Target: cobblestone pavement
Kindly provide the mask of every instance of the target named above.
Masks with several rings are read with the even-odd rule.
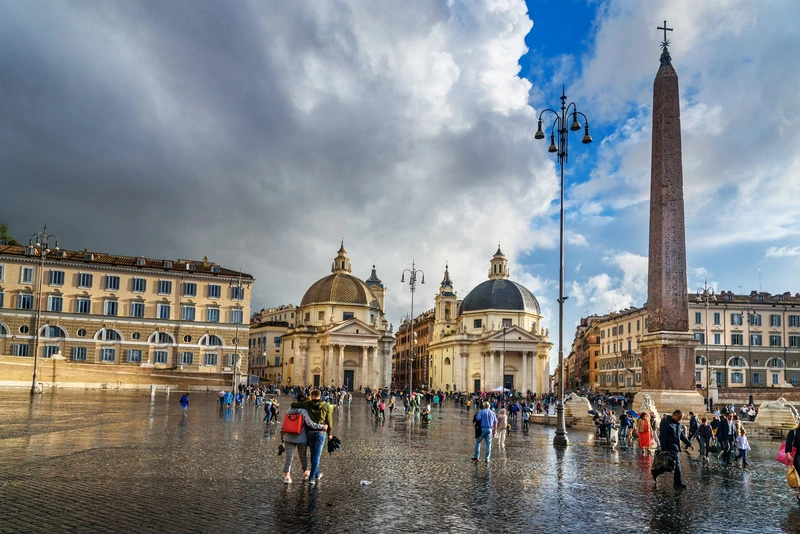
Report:
[[[436,412],[430,426],[409,425],[397,411],[384,425],[374,422],[360,399],[337,414],[335,434],[342,440],[342,450],[321,460],[324,477],[316,487],[305,485],[296,459],[293,484],[282,484],[279,425],[264,426],[261,413],[252,406],[233,411],[218,409],[215,394],[193,394],[188,414],[185,418],[178,403],[180,394],[150,396],[123,392],[48,392],[31,403],[26,391],[2,391],[0,403],[0,532],[442,532],[681,532],[800,532],[800,507],[785,483],[783,467],[774,461],[778,442],[756,441],[749,470],[701,465],[694,457],[682,456],[688,491],[674,492],[668,473],[654,489],[647,462],[636,451],[608,449],[583,432],[570,432],[572,446],[561,452],[551,447],[553,428],[534,426],[526,434],[515,426],[502,453],[495,449],[489,466],[470,461],[474,443],[469,415],[449,404]]]

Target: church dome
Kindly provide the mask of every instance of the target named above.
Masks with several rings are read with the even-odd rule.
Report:
[[[494,309],[501,310],[526,311],[540,314],[540,306],[534,295],[525,287],[515,282],[504,279],[491,279],[480,284],[467,295],[463,301],[461,309],[461,313]]]
[[[303,296],[300,307],[318,303],[329,303],[350,304],[366,306],[380,310],[380,303],[366,283],[351,274],[351,266],[345,250],[342,244],[332,265],[332,274],[325,277],[312,284]]]
[[[517,283],[509,280],[508,262],[499,245],[497,251],[490,262],[489,279],[475,287],[464,299],[461,306],[461,313],[486,310],[496,310],[525,311],[540,314],[540,307],[538,301],[528,289]]]

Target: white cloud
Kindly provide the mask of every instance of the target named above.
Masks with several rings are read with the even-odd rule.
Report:
[[[791,247],[787,246],[781,247],[770,247],[765,251],[765,256],[770,257],[783,257],[800,256],[800,246],[795,246]]]

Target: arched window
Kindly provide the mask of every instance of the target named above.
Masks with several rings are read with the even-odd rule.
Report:
[[[625,366],[623,361],[619,361],[617,364],[617,368],[619,369],[623,369]]]
[[[705,365],[706,361],[706,358],[703,356],[698,355],[697,357],[696,355],[696,364],[699,365]]]
[[[771,358],[767,363],[767,367],[774,368],[782,368],[784,367],[784,363],[782,359],[780,358]]]
[[[745,365],[744,359],[740,357],[734,357],[729,360],[728,366],[733,367],[744,367]]]
[[[444,365],[451,365],[451,361],[449,357],[444,359]]]
[[[62,327],[58,326],[54,326],[46,325],[41,328],[40,333],[41,336],[49,338],[67,338],[66,331]]]
[[[218,336],[209,334],[202,337],[199,344],[206,346],[223,346],[222,340]]]
[[[177,345],[175,338],[170,333],[164,332],[155,332],[150,335],[148,339],[148,343],[158,344],[163,345],[170,344]]]
[[[94,337],[95,340],[104,341],[122,341],[122,337],[121,333],[116,330],[112,329],[108,329],[104,328],[97,331]]]
[[[641,368],[642,366],[642,361],[641,359],[637,359],[634,366],[637,367]]]
[[[9,331],[6,325],[5,324],[0,322],[0,336],[7,336],[9,333]]]

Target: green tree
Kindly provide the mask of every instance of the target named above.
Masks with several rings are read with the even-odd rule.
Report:
[[[8,224],[4,223],[0,223],[0,244],[13,245],[19,245],[19,243],[10,235],[9,228]]]

